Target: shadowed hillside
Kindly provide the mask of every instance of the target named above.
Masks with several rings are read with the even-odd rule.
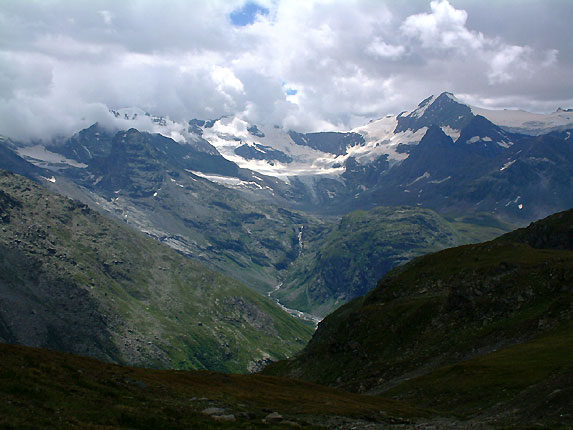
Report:
[[[414,402],[417,406],[430,407],[447,414],[454,413],[467,417],[492,416],[499,422],[545,422],[551,424],[570,422],[571,387],[573,346],[573,254],[570,240],[573,223],[573,210],[560,213],[487,243],[453,248],[421,257],[392,271],[381,280],[374,291],[344,306],[323,320],[309,345],[292,360],[271,364],[264,373],[295,377],[361,392],[375,393]]]

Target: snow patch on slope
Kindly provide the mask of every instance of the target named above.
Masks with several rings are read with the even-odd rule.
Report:
[[[512,160],[508,162],[503,165],[499,170],[502,171],[506,170],[508,168],[516,162],[516,160]]]
[[[405,116],[416,117],[418,118],[422,116],[425,112],[433,103],[436,100],[437,96],[433,95],[432,96],[423,101],[414,109],[410,111],[406,112],[405,112],[400,116]]]
[[[565,110],[558,110],[550,114],[538,114],[520,110],[492,110],[470,106],[471,109],[474,114],[483,116],[493,123],[508,130],[533,135],[539,135],[553,130],[562,129],[568,127],[573,127],[573,112]]]
[[[455,129],[449,126],[442,126],[441,128],[444,133],[445,134],[451,138],[454,142],[458,139],[461,133],[461,130]]]
[[[286,131],[281,128],[260,127],[264,137],[254,135],[248,132],[249,123],[239,118],[223,118],[216,121],[212,127],[204,129],[203,138],[213,145],[223,157],[237,164],[240,168],[246,168],[270,176],[285,178],[289,176],[312,175],[339,175],[345,171],[340,167],[348,156],[338,156],[320,151],[306,146],[295,144]],[[283,163],[273,160],[266,160],[246,159],[236,154],[234,150],[245,144],[269,146],[288,155],[293,161],[289,163]]]
[[[57,167],[58,164],[77,168],[86,168],[88,165],[67,158],[64,156],[47,150],[45,146],[41,145],[35,145],[33,146],[26,146],[17,148],[18,155],[35,165],[46,168],[52,168]]]
[[[414,180],[408,184],[406,185],[409,186],[410,186],[424,179],[428,179],[432,176],[431,175],[430,173],[426,171],[425,173]]]
[[[415,131],[408,130],[394,134],[398,122],[397,117],[391,116],[387,117],[374,121],[364,126],[356,128],[350,131],[362,135],[366,143],[362,146],[353,147],[349,149],[349,155],[353,156],[362,164],[373,161],[383,155],[388,155],[388,160],[391,165],[402,161],[408,157],[408,154],[398,149],[399,145],[415,145],[419,143],[427,131],[427,126]]]

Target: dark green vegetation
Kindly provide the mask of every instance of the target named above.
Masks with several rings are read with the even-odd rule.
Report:
[[[537,422],[558,427],[572,423],[573,385],[573,250],[571,246],[573,234],[573,210],[560,213],[487,243],[457,247],[420,257],[388,273],[372,292],[347,304],[323,320],[309,345],[293,359],[270,365],[264,373],[295,377],[356,391],[380,394],[436,410],[438,414],[453,414],[465,418],[485,417],[498,425],[525,425]]]
[[[273,295],[289,307],[324,316],[340,305],[372,290],[380,278],[391,269],[417,256],[449,247],[491,239],[509,230],[508,226],[500,223],[490,216],[477,216],[472,219],[447,219],[428,209],[405,207],[381,207],[366,211],[356,211],[344,216],[337,226],[319,229],[306,225],[301,232],[301,255],[287,273],[283,286]]]
[[[182,256],[173,250],[100,215],[83,204],[50,193],[34,182],[7,172],[0,173],[0,341],[52,348],[91,356],[115,362],[166,368],[187,368],[242,372],[257,368],[260,361],[287,357],[302,347],[311,334],[311,328],[292,318],[268,300],[236,281],[205,268],[202,264]]]
[[[263,429],[322,428],[332,422],[349,422],[384,423],[407,422],[409,418],[425,414],[400,402],[350,393],[305,382],[258,375],[232,375],[203,371],[163,371],[132,368],[102,363],[95,360],[46,350],[12,346],[0,344],[0,427],[16,429],[24,428],[141,429],[193,429],[232,428]],[[221,414],[229,419],[231,414],[236,421],[220,421],[201,412],[214,407],[224,409]],[[276,424],[262,422],[271,412],[278,412],[284,419]]]

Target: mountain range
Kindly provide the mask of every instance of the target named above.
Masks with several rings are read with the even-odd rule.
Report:
[[[177,122],[134,109],[111,110],[112,124],[97,123],[73,135],[33,143],[0,137],[0,212],[0,342],[27,346],[0,345],[0,426],[151,428],[286,428],[492,428],[546,426],[565,429],[571,421],[571,327],[573,258],[572,111],[561,109],[549,116],[516,111],[489,111],[464,104],[448,92],[425,99],[414,109],[351,130],[306,133],[250,123],[235,117]],[[204,372],[159,371],[122,367],[116,364],[163,369],[200,369]],[[514,229],[557,211],[562,211],[524,228]],[[263,370],[264,375],[228,375]]]
[[[377,279],[394,266],[424,252],[475,241],[488,240],[519,225],[573,206],[573,153],[570,136],[573,129],[573,112],[561,109],[549,116],[518,111],[490,111],[466,105],[448,92],[427,98],[412,110],[370,122],[364,126],[342,132],[301,133],[276,126],[253,125],[235,116],[179,123],[135,109],[112,110],[113,127],[96,124],[69,137],[25,144],[2,138],[3,167],[36,179],[53,191],[75,198],[95,209],[115,217],[184,254],[234,278],[261,293],[270,295],[290,308],[323,316],[335,307],[373,288]],[[356,210],[373,211],[362,235],[389,227],[376,212],[380,206],[396,208],[383,213],[383,218],[391,218],[406,206],[418,208],[425,222],[416,221],[410,226],[423,232],[416,238],[408,238],[409,227],[396,225],[396,244],[403,243],[390,253],[378,253],[387,238],[375,241],[379,251],[369,253],[374,259],[358,259],[347,268],[332,252],[334,248],[356,255],[352,233],[345,243],[342,217]],[[434,212],[445,218],[440,223],[461,223],[470,236],[457,232],[445,241],[435,236]],[[321,278],[326,274],[340,280],[340,287],[326,288]]]
[[[187,172],[244,192],[256,199],[323,213],[347,213],[351,209],[392,204],[416,204],[446,213],[478,208],[511,219],[530,221],[566,208],[570,201],[563,201],[558,192],[541,202],[537,200],[548,190],[566,180],[568,171],[554,171],[570,161],[569,138],[573,125],[573,111],[564,109],[545,115],[516,111],[492,111],[465,105],[449,92],[425,99],[413,110],[380,119],[346,132],[301,133],[276,126],[264,127],[253,125],[236,117],[225,117],[214,120],[191,120],[187,123],[178,123],[133,109],[113,111],[116,122],[107,128],[95,125],[72,136],[29,146],[18,145],[17,152],[34,163],[63,172],[86,169],[92,182],[103,173],[96,168],[106,165],[117,129],[140,128],[140,132],[154,132],[172,140],[155,138],[154,143],[168,160]],[[530,172],[524,179],[521,172],[524,168]],[[150,187],[145,191],[153,194],[156,190]]]

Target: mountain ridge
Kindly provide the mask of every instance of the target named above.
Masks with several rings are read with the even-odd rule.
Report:
[[[224,117],[210,121],[191,120],[183,124],[145,114],[117,114],[124,129],[149,122],[152,130],[174,140],[170,150],[160,149],[171,160],[167,163],[226,187],[241,191],[246,197],[306,211],[341,215],[353,209],[366,209],[370,206],[410,204],[421,205],[445,213],[469,211],[477,204],[479,211],[488,211],[514,222],[527,222],[570,207],[572,193],[561,192],[540,204],[535,196],[525,203],[506,204],[520,196],[518,189],[524,179],[528,184],[528,192],[542,196],[546,188],[565,186],[542,166],[530,165],[531,173],[524,172],[508,175],[509,171],[518,167],[507,163],[522,160],[527,163],[523,154],[535,142],[539,143],[538,152],[544,153],[545,142],[558,136],[565,142],[573,129],[573,118],[564,118],[552,134],[531,135],[516,133],[493,123],[485,111],[478,111],[456,99],[450,92],[424,99],[414,110],[378,120],[346,132],[302,133],[274,128],[260,128],[236,117]],[[36,164],[49,164],[45,150],[54,151],[67,156],[76,163],[92,162],[91,171],[99,164],[92,159],[100,159],[100,168],[118,161],[115,157],[104,156],[109,149],[111,136],[123,136],[115,132],[110,136],[103,132],[87,129],[63,143],[59,141],[47,146],[43,151],[18,150]],[[436,126],[457,144],[441,151],[440,156],[426,152],[421,163],[428,163],[427,168],[414,169],[411,159],[422,142],[438,138]],[[549,150],[547,156],[537,156],[562,169],[572,161]],[[427,173],[433,177],[414,194],[405,185]],[[62,175],[81,176],[81,169],[65,169],[55,166]],[[156,136],[153,145],[166,146],[158,136],[141,132],[141,136]],[[439,174],[454,166],[459,167],[455,176]],[[496,195],[496,200],[475,195],[476,190],[482,196],[485,192]],[[493,174],[503,171],[506,179]],[[451,181],[444,186],[433,186],[441,182]],[[570,115],[567,110],[555,114]],[[446,193],[450,201],[439,197]],[[482,167],[476,170],[476,160]]]
[[[99,214],[84,204],[50,193],[36,183],[3,170],[0,174],[0,266],[0,332],[1,340],[26,345],[47,347],[91,356],[115,362],[166,368],[193,368],[243,372],[257,368],[259,362],[290,354],[301,347],[313,329],[291,317],[275,304],[236,281],[217,273],[161,244]]]

